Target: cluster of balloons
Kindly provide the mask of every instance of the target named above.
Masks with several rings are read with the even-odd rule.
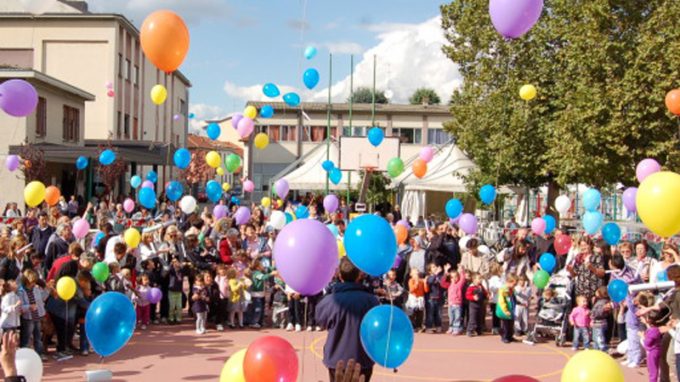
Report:
[[[0,108],[6,113],[11,116],[18,117],[24,117],[32,113],[36,109],[38,102],[38,94],[34,87],[26,81],[18,79],[11,79],[0,84]]]
[[[296,352],[292,345],[284,339],[276,336],[263,336],[252,342],[247,349],[241,349],[231,356],[224,365],[220,375],[219,382],[294,382],[298,379],[299,363]]]
[[[167,89],[162,85],[158,84],[154,86],[153,86],[150,92],[150,97],[152,101],[155,105],[160,105],[164,103],[166,101],[168,94]]]
[[[146,56],[157,68],[166,73],[172,73],[181,65],[185,58],[189,48],[190,37],[189,32],[182,18],[173,12],[166,10],[161,10],[150,14],[143,22],[140,32],[140,39],[143,51]]]

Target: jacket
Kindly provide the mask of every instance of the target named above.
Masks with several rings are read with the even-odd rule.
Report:
[[[33,292],[38,315],[41,319],[46,314],[45,303],[49,296],[49,293],[37,285],[33,287]],[[30,310],[30,303],[26,287],[22,286],[18,289],[17,293],[19,297],[22,302],[22,318],[27,320],[31,320],[32,316]]]
[[[20,269],[15,260],[8,257],[4,257],[0,262],[0,279],[9,280],[17,280],[21,275],[23,270],[30,269],[32,268],[32,265],[28,259],[24,259],[22,262],[22,269]]]
[[[569,317],[570,322],[573,322],[573,325],[577,328],[586,328],[590,327],[591,321],[590,310],[586,308],[581,307],[577,307],[573,309]]]
[[[31,232],[31,244],[33,244],[33,249],[39,254],[45,257],[48,242],[50,237],[54,231],[54,227],[48,226],[43,231],[39,226],[35,226]]]
[[[219,241],[219,254],[221,262],[225,264],[229,265],[233,264],[233,259],[232,257],[233,255],[230,243],[229,243],[228,239],[225,238]]]
[[[466,291],[466,299],[470,302],[478,303],[480,304],[488,298],[488,294],[486,290],[482,285],[478,285],[470,284]],[[475,301],[475,297],[479,298]]]
[[[183,279],[184,275],[182,270],[176,270],[174,267],[169,270],[169,279],[168,290],[174,292],[182,292],[183,286]]]
[[[435,301],[441,300],[443,297],[443,289],[441,286],[441,281],[442,277],[441,273],[436,275],[431,275],[427,277],[426,281],[428,293],[428,299]]]
[[[498,297],[497,301],[498,307],[503,313],[504,316],[509,317],[513,317],[513,307],[512,309],[513,301],[513,290],[506,286],[502,286],[498,291]]]
[[[271,278],[271,273],[267,273],[259,271],[254,271],[251,278],[252,280],[252,284],[250,288],[251,296],[254,297],[265,297],[264,291],[265,289],[265,282]]]
[[[605,327],[607,324],[607,320],[612,314],[612,310],[605,310],[605,306],[610,303],[609,299],[605,298],[599,298],[594,304],[591,313],[592,317],[592,321],[593,327]]]
[[[54,262],[59,258],[67,255],[68,251],[69,243],[60,237],[56,237],[52,242],[47,245],[45,263],[45,269],[51,269]]]
[[[374,307],[379,305],[379,299],[358,283],[338,283],[331,288],[331,293],[325,296],[319,303],[316,308],[315,318],[318,325],[327,329],[328,333],[324,349],[323,364],[329,368],[335,368],[338,361],[342,359],[345,363],[350,359],[354,359],[364,368],[371,368],[375,363],[366,353],[362,345],[360,337],[360,328],[362,320],[366,313]]]
[[[415,279],[409,279],[408,286],[409,284],[409,292],[417,297],[424,297],[424,295],[428,292],[429,292],[428,286],[424,279],[420,279],[416,281]]]
[[[448,276],[442,278],[441,282],[441,286],[448,290],[448,299],[449,305],[455,306],[459,306],[463,305],[463,288],[466,281],[464,275],[459,273],[459,278],[458,282],[454,283],[450,280]]]

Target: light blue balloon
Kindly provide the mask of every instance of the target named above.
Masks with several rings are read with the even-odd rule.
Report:
[[[156,205],[156,196],[155,191],[151,188],[143,188],[139,190],[139,201],[142,206],[148,209],[153,209]]]
[[[555,269],[556,265],[557,265],[555,256],[550,253],[543,253],[539,259],[539,263],[542,269],[549,273],[552,273]]]
[[[217,140],[221,134],[221,130],[220,126],[216,123],[211,123],[207,126],[206,130],[206,133],[208,137],[212,140]]]
[[[295,212],[295,216],[299,219],[305,219],[309,217],[309,211],[308,207],[303,205],[300,205],[296,208]]]
[[[146,179],[153,183],[156,183],[158,179],[158,176],[156,172],[152,170],[148,172],[146,176]]]
[[[604,218],[602,214],[597,211],[592,212],[587,212],[583,215],[582,222],[584,228],[586,232],[590,235],[594,235],[599,230],[603,223]]]
[[[108,149],[103,151],[102,152],[99,157],[99,161],[102,165],[106,166],[110,165],[114,162],[116,158],[116,154],[111,150]]]
[[[339,234],[339,230],[338,227],[334,224],[327,224],[327,227],[336,238]]]
[[[335,185],[338,185],[342,180],[342,172],[339,168],[334,168],[329,171],[329,178],[331,182]]]
[[[657,273],[657,281],[660,282],[664,282],[669,281],[668,277],[667,270],[663,270],[662,272]]]
[[[136,318],[135,310],[130,300],[124,294],[116,292],[108,292],[99,296],[92,302],[87,310],[85,321],[85,326],[87,337],[95,352],[103,357],[107,357],[119,351],[129,340],[132,336],[135,328]]]
[[[78,170],[83,170],[88,167],[89,162],[88,158],[84,156],[79,156],[76,161],[76,166]]]
[[[99,245],[100,240],[106,236],[102,231],[99,231],[96,235],[93,241],[93,247],[95,247]]]
[[[313,68],[308,68],[303,74],[303,82],[308,89],[311,90],[319,84],[320,76],[318,70],[317,70]]]
[[[545,234],[551,234],[556,228],[556,221],[554,217],[550,215],[545,215],[543,218],[546,224]]]
[[[305,50],[304,54],[305,58],[309,60],[315,57],[317,53],[317,48],[316,48],[313,46],[308,46]]]
[[[190,151],[185,148],[179,148],[174,154],[173,159],[176,166],[180,169],[186,169],[189,165],[191,161],[191,155]]]
[[[613,302],[618,303],[622,302],[627,297],[629,290],[629,285],[624,281],[620,279],[616,279],[611,281],[608,286],[608,292],[610,297]]]
[[[489,205],[493,203],[496,197],[496,190],[494,186],[489,184],[486,184],[480,188],[479,195],[481,200],[484,204]]]
[[[322,167],[326,172],[330,172],[331,170],[335,168],[335,167],[334,163],[330,160],[327,160],[322,163]]]
[[[165,189],[167,198],[171,201],[175,202],[181,198],[183,194],[183,187],[181,183],[177,181],[172,181],[170,182],[169,182]]]
[[[213,180],[211,180],[207,182],[206,187],[206,194],[209,200],[210,200],[214,203],[218,202],[220,199],[222,195],[223,190],[221,185],[217,181]]]
[[[617,245],[620,241],[622,233],[620,227],[615,223],[611,222],[606,224],[602,227],[602,235],[604,240],[610,245]]]
[[[299,106],[299,105],[301,101],[300,96],[296,93],[292,92],[290,93],[286,93],[283,97],[284,102],[289,106],[294,107]]]
[[[189,119],[194,119],[195,117],[195,113],[189,113],[188,116]]]
[[[240,205],[240,199],[238,197],[234,196],[231,197],[231,202],[236,205]]]
[[[131,177],[130,184],[134,190],[141,186],[142,182],[141,176],[135,175]]]
[[[382,142],[384,138],[384,133],[382,129],[377,127],[372,127],[368,132],[368,139],[371,144],[375,147],[378,147]]]
[[[408,358],[412,350],[414,339],[413,327],[408,317],[403,310],[390,305],[381,305],[373,308],[364,315],[360,327],[360,337],[363,348],[372,360],[378,364],[386,368],[393,369],[402,365]]]
[[[273,117],[274,113],[274,108],[270,105],[264,105],[260,110],[260,116],[263,118],[269,118]]]
[[[361,270],[369,275],[377,277],[389,271],[394,263],[397,253],[397,245],[395,233],[389,223],[384,219],[376,215],[369,214],[362,215],[352,220],[345,230],[344,243],[347,254],[352,262]]]
[[[597,190],[593,188],[589,188],[584,192],[583,197],[583,205],[586,210],[591,212],[595,211],[599,208],[601,201],[601,193]]]
[[[462,214],[463,210],[463,205],[461,201],[457,199],[451,199],[446,203],[445,210],[446,212],[448,217],[452,219],[456,219],[457,218]]]
[[[293,220],[293,215],[287,212],[285,213],[286,219],[286,224],[287,224],[291,223],[294,219]]]
[[[268,83],[263,86],[263,92],[267,97],[272,98],[278,97],[280,95],[280,91],[276,84],[270,83]]]

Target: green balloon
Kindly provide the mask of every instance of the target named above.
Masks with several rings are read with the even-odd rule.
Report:
[[[388,173],[390,177],[395,178],[402,174],[404,170],[404,164],[403,162],[399,157],[391,159],[388,163],[387,168]]]
[[[225,160],[225,162],[226,168],[228,172],[233,173],[241,166],[241,159],[238,155],[234,154],[229,154]]]
[[[109,268],[107,264],[103,262],[98,262],[93,266],[92,271],[92,275],[96,281],[103,282],[104,282],[108,279],[109,275]]]
[[[543,270],[539,270],[539,271],[535,273],[533,280],[534,283],[538,289],[543,289],[548,285],[550,277],[549,273]]]

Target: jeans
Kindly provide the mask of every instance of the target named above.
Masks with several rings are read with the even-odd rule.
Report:
[[[458,334],[463,331],[462,321],[463,307],[460,305],[457,306],[453,305],[449,305],[449,318],[450,322],[449,324],[452,329],[454,333]]]
[[[20,348],[24,348],[28,347],[32,334],[33,338],[33,345],[35,352],[39,354],[43,354],[44,350],[42,340],[41,326],[40,320],[28,320],[21,318],[20,344]]]
[[[482,304],[478,302],[474,302],[470,301],[468,307],[468,311],[469,313],[467,329],[468,335],[474,332],[480,335],[482,334],[484,325],[484,308]]]
[[[428,329],[433,328],[439,328],[442,326],[441,317],[441,300],[428,300],[426,310],[426,326]]]
[[[293,325],[303,325],[302,318],[302,305],[300,299],[290,298],[288,304],[289,312],[289,318],[288,322]]]
[[[79,324],[80,335],[79,342],[80,347],[79,348],[81,352],[85,351],[89,351],[90,346],[86,333],[86,328],[84,320],[83,321],[83,322]]]
[[[306,326],[311,327],[317,326],[316,320],[315,318],[316,308],[318,304],[323,296],[320,292],[319,294],[311,296],[307,296],[307,306],[306,311],[307,309]]]
[[[514,339],[514,320],[500,320],[501,329],[500,327],[501,334],[501,338],[502,342],[507,343],[512,342]]]
[[[627,354],[628,358],[628,362],[636,365],[640,365],[642,358],[642,350],[641,345],[639,340],[635,340],[640,337],[638,337],[638,329],[634,327],[632,328],[627,326],[627,339],[635,339],[628,342],[628,349]]]
[[[182,292],[169,291],[169,320],[172,321],[181,322],[182,316]]]
[[[592,339],[594,343],[593,346],[594,349],[606,352],[608,349],[608,345],[606,335],[608,328],[606,325],[599,327],[592,327]]]
[[[201,313],[196,313],[196,331],[201,333],[205,332],[206,328],[207,314],[209,312],[199,312]]]
[[[573,349],[579,349],[579,345],[581,338],[583,341],[584,350],[589,348],[590,340],[589,335],[588,328],[582,328],[574,327],[574,332],[572,346]]]
[[[52,320],[55,327],[56,334],[57,338],[57,352],[63,352],[70,349],[72,345],[72,340],[74,335],[75,329],[75,323],[73,319],[68,320],[68,322],[64,319],[56,315],[52,315]]]
[[[263,325],[264,316],[265,298],[263,297],[253,297],[251,301],[252,316],[249,324],[257,324],[261,326]]]

